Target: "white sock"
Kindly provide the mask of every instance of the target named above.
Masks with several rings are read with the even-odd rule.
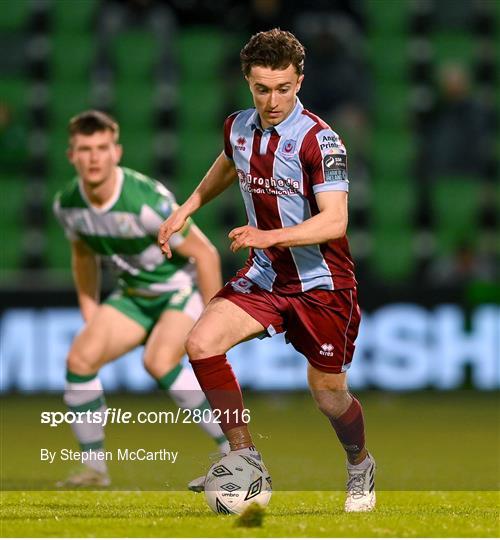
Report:
[[[96,377],[88,381],[82,382],[66,382],[64,397],[64,402],[72,412],[84,411],[99,411],[104,412],[106,407],[102,385],[97,375]],[[99,450],[104,448],[104,429],[101,423],[95,423],[89,422],[83,415],[81,423],[72,423],[71,427],[80,445],[81,451],[92,450]],[[106,472],[107,468],[105,460],[96,459],[93,455],[92,458],[82,460],[83,464],[100,472]]]
[[[226,440],[222,442],[218,445],[219,447],[219,451],[222,453],[227,455],[231,451],[229,442],[226,438]]]

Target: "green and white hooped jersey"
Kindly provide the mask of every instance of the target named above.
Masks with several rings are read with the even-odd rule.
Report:
[[[160,224],[172,213],[175,203],[174,196],[161,183],[130,169],[118,168],[118,180],[115,193],[109,202],[103,207],[97,208],[92,205],[84,192],[81,179],[77,177],[63,190],[56,194],[54,202],[54,213],[63,226],[67,237],[71,240],[82,240],[98,255],[118,273],[120,286],[131,293],[154,296],[169,291],[191,286],[194,282],[195,272],[194,266],[188,259],[173,252],[172,259],[165,258],[157,244],[157,234]],[[170,240],[170,245],[174,248],[182,243],[190,228],[190,223],[183,232],[174,234]]]

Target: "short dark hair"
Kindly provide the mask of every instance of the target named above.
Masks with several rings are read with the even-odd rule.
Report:
[[[240,57],[242,70],[245,76],[248,76],[253,66],[268,67],[272,69],[286,69],[289,65],[293,65],[297,74],[301,75],[304,69],[305,49],[298,39],[290,32],[277,28],[267,31],[263,31],[253,35],[249,41],[240,52]]]
[[[115,141],[117,141],[119,136],[119,125],[109,114],[96,110],[87,110],[71,118],[68,128],[70,137],[78,134],[91,135],[96,132],[109,130],[115,135]]]

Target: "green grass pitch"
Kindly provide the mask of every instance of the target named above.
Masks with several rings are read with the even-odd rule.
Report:
[[[360,395],[365,409],[368,445],[377,460],[377,510],[370,514],[347,515],[342,512],[345,470],[344,457],[327,421],[315,409],[307,394],[247,395],[246,403],[252,414],[251,429],[272,475],[275,490],[261,528],[238,528],[234,517],[217,516],[208,509],[203,496],[183,491],[186,482],[202,473],[209,463],[208,454],[216,449],[200,430],[191,425],[110,425],[107,430],[107,448],[165,448],[179,451],[177,463],[109,463],[114,485],[99,491],[56,491],[53,485],[71,470],[74,464],[57,461],[51,464],[40,461],[40,448],[76,448],[68,426],[53,428],[40,424],[40,411],[64,411],[60,396],[5,396],[2,400],[1,467],[1,536],[127,537],[281,537],[349,537],[366,536],[427,537],[495,537],[500,535],[499,458],[500,448],[498,394],[466,392],[405,394],[407,395],[372,393]],[[134,411],[171,409],[172,405],[164,395],[108,396],[108,405]]]
[[[490,492],[379,492],[377,511],[370,514],[347,515],[342,512],[343,494],[336,492],[276,492],[266,512],[262,528],[237,528],[234,516],[216,516],[205,505],[203,495],[174,492],[91,492],[10,492],[2,495],[2,536],[122,537],[303,537],[382,537],[386,536],[407,537],[460,536],[473,537],[498,536],[498,496]]]

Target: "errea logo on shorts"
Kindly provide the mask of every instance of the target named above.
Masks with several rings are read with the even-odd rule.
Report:
[[[320,354],[324,356],[329,356],[329,357],[333,356],[334,346],[330,343],[325,343],[321,345],[321,347]]]

